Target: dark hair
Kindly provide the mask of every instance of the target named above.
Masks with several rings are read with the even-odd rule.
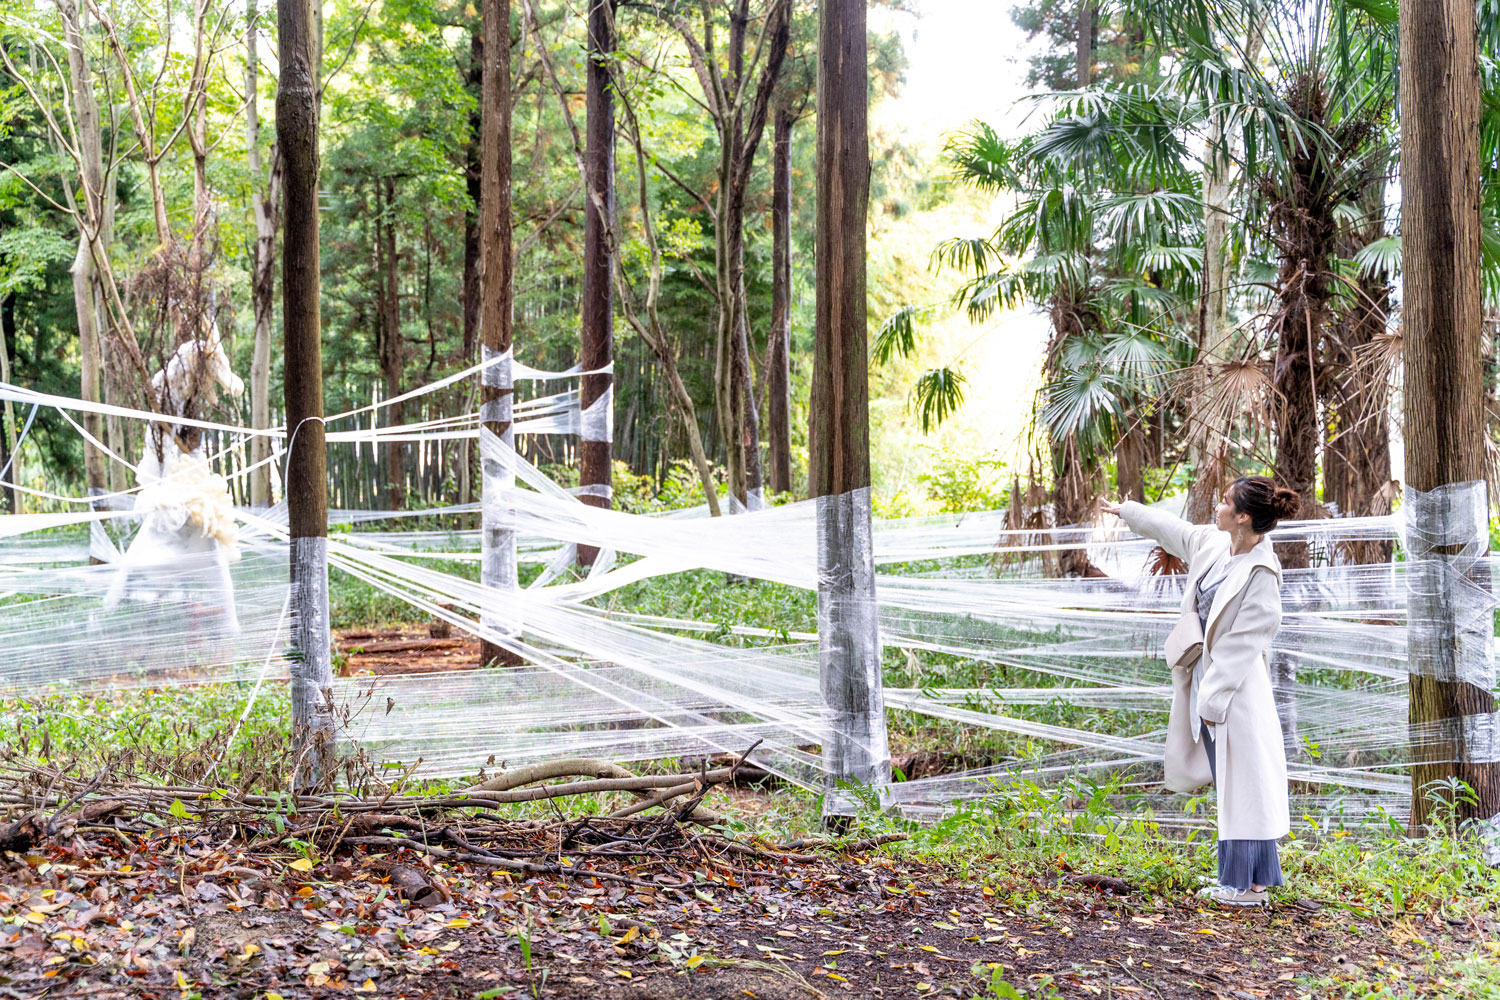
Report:
[[[1275,528],[1278,520],[1294,518],[1301,507],[1301,499],[1296,491],[1278,486],[1268,476],[1240,477],[1231,484],[1227,494],[1236,512],[1251,516],[1251,530],[1257,534],[1266,534]]]

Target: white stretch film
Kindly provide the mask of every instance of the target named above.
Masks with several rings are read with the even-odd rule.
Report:
[[[997,794],[1014,782],[1115,776],[1162,820],[1201,826],[1182,798],[1160,794],[1160,758],[1168,679],[1160,651],[1181,597],[1182,578],[1149,575],[1153,546],[1106,517],[1100,525],[1016,530],[1004,511],[869,521],[867,493],[710,519],[701,509],[652,518],[585,505],[493,435],[480,435],[481,459],[499,475],[485,485],[485,503],[408,512],[336,511],[331,520],[353,526],[326,543],[331,566],[521,655],[531,665],[515,669],[337,680],[334,701],[354,711],[350,736],[384,760],[423,761],[428,776],[474,774],[492,757],[510,764],[573,753],[631,760],[686,754],[735,753],[762,739],[756,758],[790,781],[823,790],[830,771],[814,748],[840,747],[877,765],[888,758],[883,714],[829,712],[816,647],[807,642],[734,648],[705,637],[725,633],[753,640],[763,630],[662,616],[614,615],[600,609],[619,588],[690,570],[710,570],[813,590],[835,552],[819,548],[828,525],[866,523],[872,554],[849,572],[870,582],[875,600],[818,608],[819,631],[849,656],[892,711],[917,713],[1024,742],[1035,750],[985,768],[890,785],[891,802],[911,815],[936,816],[954,802]],[[1297,812],[1403,816],[1413,747],[1466,746],[1468,754],[1496,752],[1496,718],[1486,715],[1419,728],[1406,724],[1407,671],[1429,665],[1494,691],[1493,652],[1487,641],[1497,567],[1481,543],[1486,501],[1471,485],[1409,498],[1404,515],[1287,524],[1276,539],[1307,542],[1315,567],[1286,573],[1284,623],[1275,648],[1300,664],[1284,693],[1300,739],[1289,762]],[[0,517],[0,688],[11,692],[256,678],[269,651],[285,677],[276,637],[288,559],[284,508],[239,513],[244,559],[230,568],[232,600],[213,560],[184,561],[175,575],[130,577],[110,604],[119,566],[82,566],[92,522],[125,539],[141,514],[122,510]],[[481,530],[433,531],[431,525],[476,512],[515,536],[515,560],[548,567],[528,589],[505,592],[438,570],[439,561],[484,562]],[[343,449],[392,440],[436,442],[479,433],[477,413],[393,427],[330,430],[330,468]],[[929,651],[968,662],[963,689],[947,685],[941,664],[907,689],[879,689],[881,646],[890,665],[901,649]],[[513,405],[515,425],[576,419],[576,389]],[[1110,577],[1075,581],[1043,576],[1047,554],[1081,546]],[[1410,643],[1451,622],[1469,637],[1457,656],[1412,659]],[[1352,545],[1405,542],[1405,561],[1349,566]],[[599,546],[602,558],[584,581],[566,573],[576,544]],[[1036,708],[1051,705],[1088,709],[1088,724],[1037,721]],[[400,531],[402,519],[421,516],[426,531]],[[471,368],[492,379],[497,360]]]

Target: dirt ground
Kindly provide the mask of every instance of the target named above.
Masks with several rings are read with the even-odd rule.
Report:
[[[0,997],[317,998],[365,994],[392,998],[743,998],[986,996],[996,962],[1004,980],[1029,997],[1306,998],[1298,976],[1399,969],[1413,996],[1451,996],[1423,963],[1434,947],[1456,954],[1494,937],[1497,928],[1478,924],[1455,926],[1426,915],[1380,924],[1304,901],[1253,911],[1219,911],[1078,885],[990,876],[983,885],[942,868],[877,855],[786,858],[772,853],[683,856],[669,872],[623,860],[617,872],[664,884],[651,889],[581,876],[523,875],[359,847],[322,860],[244,852],[217,833],[181,831],[146,846],[137,838],[92,833],[24,857],[11,855],[0,886]]]
[[[336,648],[345,658],[340,672],[343,677],[369,672],[379,676],[458,670],[479,669],[480,644],[477,639],[462,631],[449,631],[447,635],[433,636],[426,627],[411,626],[397,629],[351,629],[334,632]]]

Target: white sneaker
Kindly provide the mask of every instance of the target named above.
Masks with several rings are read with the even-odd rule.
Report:
[[[1268,890],[1238,889],[1220,885],[1217,885],[1198,890],[1197,897],[1223,905],[1238,906],[1265,906],[1269,898]]]

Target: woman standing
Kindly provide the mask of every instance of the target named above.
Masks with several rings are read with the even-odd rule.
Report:
[[[1168,646],[1173,663],[1173,697],[1166,744],[1166,785],[1174,791],[1192,792],[1211,781],[1216,784],[1218,815],[1218,884],[1201,891],[1199,895],[1225,905],[1265,905],[1269,887],[1283,884],[1276,841],[1290,831],[1285,755],[1266,654],[1281,622],[1281,567],[1267,536],[1280,519],[1296,515],[1299,495],[1263,477],[1242,477],[1230,485],[1217,507],[1215,525],[1196,525],[1136,502],[1102,504],[1103,511],[1120,515],[1134,532],[1152,539],[1189,566],[1179,623]]]

